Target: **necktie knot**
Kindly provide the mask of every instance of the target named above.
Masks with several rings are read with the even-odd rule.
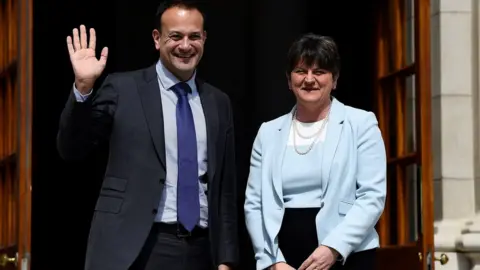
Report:
[[[192,90],[188,84],[184,82],[180,82],[173,86],[172,89],[176,95],[180,98],[181,97],[187,96],[187,94],[192,92]]]

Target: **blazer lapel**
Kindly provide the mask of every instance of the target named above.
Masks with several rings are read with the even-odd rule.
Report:
[[[143,80],[137,80],[138,89],[147,123],[154,146],[158,157],[165,169],[166,167],[164,127],[163,112],[160,92],[155,65],[153,65],[145,70]]]
[[[283,191],[282,180],[281,175],[283,162],[290,132],[292,121],[292,114],[293,110],[288,114],[287,114],[282,124],[278,130],[279,134],[277,143],[273,145],[277,146],[276,147],[273,159],[274,168],[272,174],[272,183],[278,200],[280,205],[283,205]]]
[[[285,117],[278,128],[273,135],[275,140],[272,146],[272,175],[271,179],[273,188],[273,197],[276,202],[277,203],[272,205],[276,208],[272,209],[276,215],[279,206],[283,210],[283,198],[282,171],[282,167],[289,137],[292,120],[292,113],[288,113]],[[269,253],[275,257],[279,249],[274,249],[275,238],[280,230],[281,220],[281,216],[275,216],[280,219],[276,223],[275,218],[270,217],[266,222],[271,224],[266,226],[267,233],[265,249]],[[267,196],[269,200],[272,197]]]
[[[204,114],[205,118],[207,134],[207,152],[208,166],[207,171],[209,183],[210,185],[213,181],[216,169],[216,144],[218,132],[218,115],[217,108],[213,94],[204,87],[204,81],[198,78],[197,77],[196,82],[197,88],[199,93]]]
[[[334,98],[333,99],[330,114],[330,119],[327,128],[327,133],[325,138],[323,154],[322,159],[322,164],[321,171],[322,175],[321,179],[322,183],[322,191],[324,195],[328,187],[331,165],[333,161],[342,132],[345,114],[345,108],[343,104]]]

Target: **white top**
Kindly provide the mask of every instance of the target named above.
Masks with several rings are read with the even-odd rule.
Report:
[[[323,151],[323,142],[325,141],[327,122],[321,131],[324,120],[308,123],[296,122],[296,125],[292,122],[290,133],[282,165],[282,183],[284,206],[287,208],[301,208],[320,207],[322,198],[321,173],[321,159]],[[296,149],[301,153],[307,152],[313,142],[314,144],[310,151],[303,155],[297,153]]]

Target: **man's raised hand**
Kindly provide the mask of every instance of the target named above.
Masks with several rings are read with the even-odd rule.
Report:
[[[71,35],[67,37],[67,45],[71,62],[75,76],[75,87],[83,94],[88,93],[93,87],[96,80],[102,73],[106,65],[108,53],[108,48],[104,47],[101,52],[100,59],[96,58],[95,48],[96,44],[96,34],[93,28],[90,29],[90,39],[87,45],[87,34],[85,25],[80,25],[80,34],[77,28],[73,28],[73,43]]]

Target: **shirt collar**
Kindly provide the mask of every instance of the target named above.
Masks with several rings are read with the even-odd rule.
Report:
[[[161,84],[165,90],[170,91],[173,86],[180,82],[180,80],[167,69],[161,62],[161,60],[159,60],[156,65],[156,68],[157,74]],[[195,71],[192,77],[187,81],[185,82],[188,84],[192,90],[192,94],[196,94],[197,90],[195,81],[196,75],[196,71]]]

